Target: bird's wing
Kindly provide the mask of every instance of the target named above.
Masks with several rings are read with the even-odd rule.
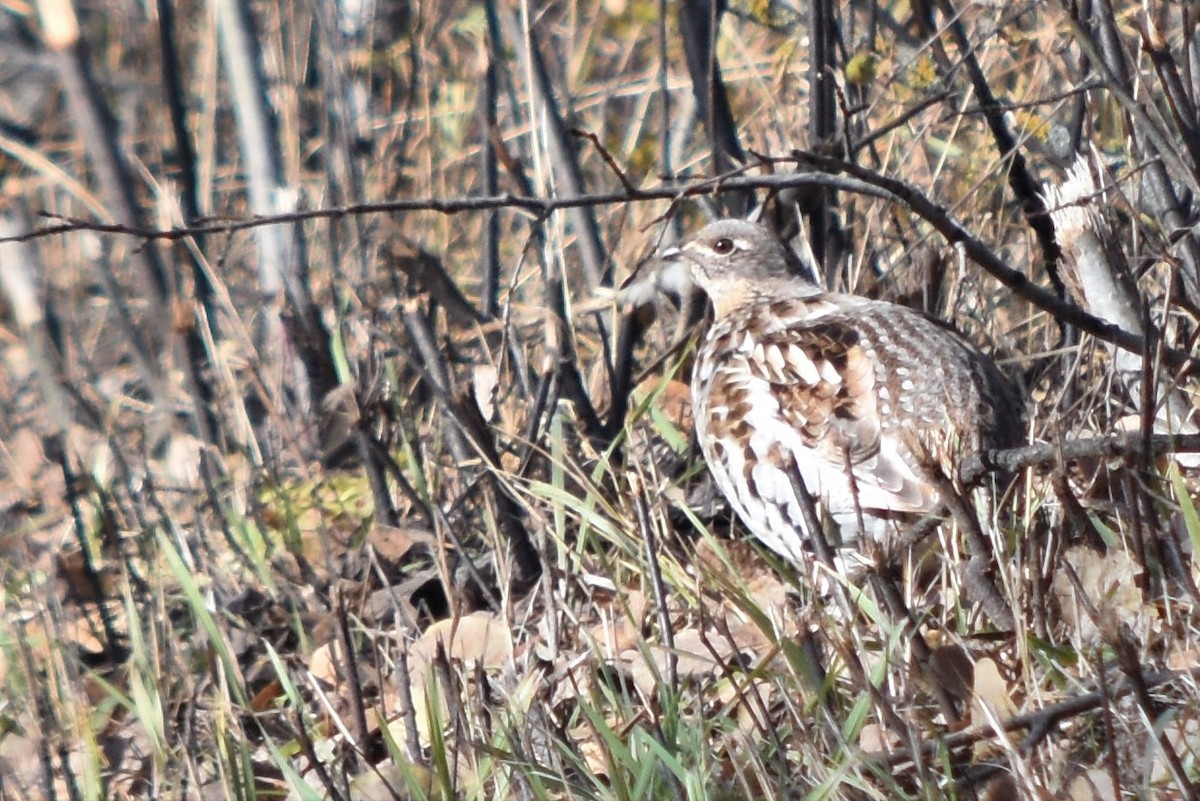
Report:
[[[876,365],[851,321],[828,317],[804,322],[775,316],[770,324],[749,325],[733,334],[721,363],[713,372],[710,389],[711,407],[724,411],[730,434],[742,440],[744,456],[740,460],[760,495],[783,503],[794,495],[786,470],[798,466],[809,490],[832,506],[850,507],[847,464],[853,476],[859,504],[864,510],[925,511],[932,507],[937,493],[904,456],[907,448],[895,433],[882,425],[877,404]]]

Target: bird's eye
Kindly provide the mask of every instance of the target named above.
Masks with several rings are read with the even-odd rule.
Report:
[[[718,255],[727,255],[733,252],[735,248],[733,240],[726,238],[722,238],[715,241],[712,246],[712,251]]]

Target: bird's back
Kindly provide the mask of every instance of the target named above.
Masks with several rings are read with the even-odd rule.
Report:
[[[992,360],[949,325],[904,306],[846,296],[837,296],[843,309],[845,323],[853,328],[875,364],[878,411],[884,430],[912,432],[931,442],[945,440],[946,457],[953,462],[982,450],[1018,446],[1023,436],[1023,404],[1014,385],[1001,373]],[[942,463],[941,467],[950,478],[956,464]]]

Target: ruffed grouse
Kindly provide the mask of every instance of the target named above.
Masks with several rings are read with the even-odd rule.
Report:
[[[1023,436],[1023,407],[1016,390],[990,360],[952,328],[908,307],[842,294],[824,292],[800,274],[795,256],[765,227],[738,219],[714,222],[662,255],[663,261],[682,263],[713,302],[714,320],[696,358],[691,385],[697,433],[705,459],[719,487],[745,525],[768,547],[795,563],[805,557],[808,538],[793,478],[798,470],[804,486],[840,527],[843,541],[850,544],[864,532],[858,525],[861,511],[867,537],[882,538],[893,520],[933,512],[941,505],[933,470],[955,482],[959,459],[982,450],[1015,446]]]

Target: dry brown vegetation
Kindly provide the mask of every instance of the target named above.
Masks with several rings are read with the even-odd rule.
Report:
[[[1200,34],[1192,6],[1017,3],[734,2],[720,14],[712,60],[705,57],[703,0],[544,3],[381,0],[357,28],[334,3],[253,3],[249,52],[262,74],[230,65],[225,4],[79,4],[81,47],[70,37],[69,6],[6,4],[0,139],[0,348],[0,794],[7,798],[792,798],[1200,798],[1196,470],[1154,434],[1153,395],[1189,391],[1200,284],[1195,201],[1200,195]],[[702,311],[686,296],[635,307],[615,292],[657,247],[715,214],[741,214],[765,202],[767,217],[790,232],[802,216],[831,286],[915,305],[952,322],[997,356],[1030,394],[1029,452],[1011,455],[1015,485],[978,505],[990,553],[970,553],[950,523],[836,603],[746,540],[706,483],[691,440],[686,374]],[[1105,166],[1110,186],[1096,202],[1135,275],[1143,339],[1116,332],[1079,309],[1040,196],[1077,151]],[[1123,383],[1110,340],[1132,347],[1159,382]],[[980,570],[1013,613],[1007,627],[973,601]],[[239,75],[265,103],[265,129],[233,104]]]

